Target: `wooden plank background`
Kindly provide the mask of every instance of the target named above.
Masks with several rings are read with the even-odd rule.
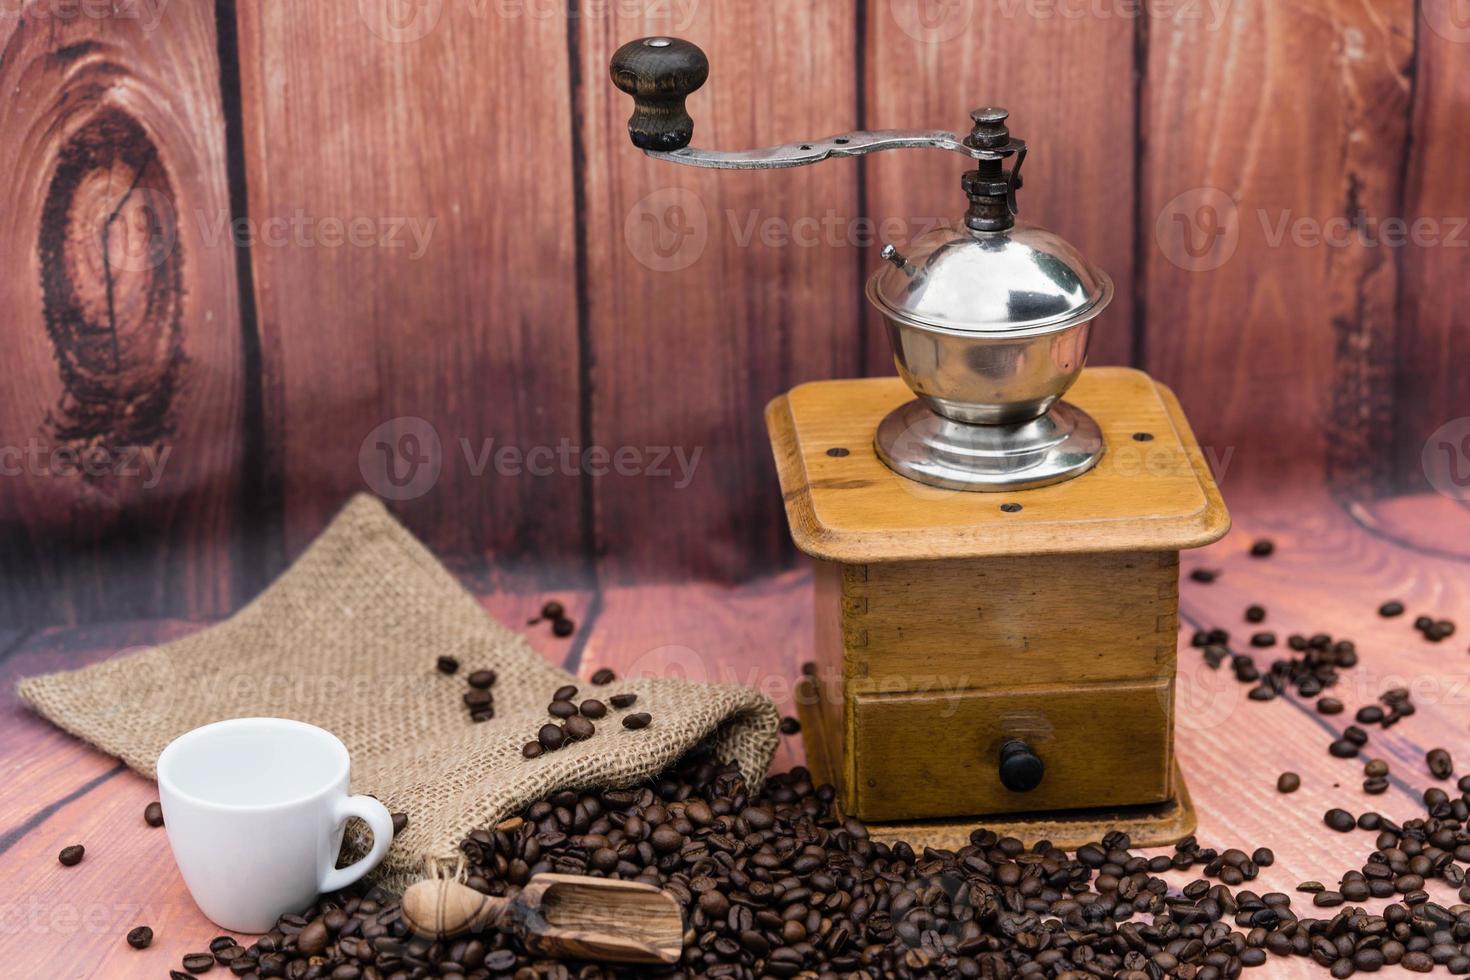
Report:
[[[626,144],[627,100],[606,81],[606,59],[621,41],[652,32],[687,36],[711,55],[712,79],[691,101],[698,144],[733,148],[865,127],[964,127],[972,105],[1003,103],[1030,148],[1020,214],[1072,239],[1115,277],[1118,299],[1097,327],[1094,362],[1142,366],[1177,389],[1228,494],[1285,485],[1325,486],[1349,501],[1426,488],[1423,452],[1432,433],[1470,414],[1466,167],[1470,31],[1453,0],[1329,0],[1070,5],[1041,0],[852,0],[846,3],[497,3],[492,0],[353,0],[265,5],[199,0],[78,6],[28,0],[0,12],[0,173],[0,296],[9,361],[0,385],[0,626],[224,614],[260,590],[356,490],[377,491],[434,550],[494,581],[583,585],[667,579],[742,580],[793,560],[759,411],[767,399],[801,380],[891,371],[886,341],[860,295],[881,243],[958,212],[960,162],[940,154],[889,155],[781,173],[715,174],[655,164]],[[160,476],[72,472],[65,459],[83,451],[101,459],[167,457]],[[1437,485],[1469,469],[1470,421],[1437,436]],[[1419,221],[1406,244],[1389,225]]]

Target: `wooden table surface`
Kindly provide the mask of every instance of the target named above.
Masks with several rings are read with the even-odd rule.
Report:
[[[1278,859],[1253,885],[1256,891],[1285,890],[1313,877],[1331,885],[1372,850],[1372,834],[1327,832],[1320,820],[1327,808],[1376,809],[1399,820],[1423,814],[1418,795],[1433,782],[1423,763],[1425,750],[1442,745],[1470,772],[1466,705],[1470,698],[1470,509],[1447,498],[1426,495],[1352,507],[1287,493],[1252,505],[1231,501],[1237,528],[1217,546],[1185,556],[1184,571],[1203,565],[1224,570],[1213,585],[1183,582],[1178,750],[1200,814],[1199,837],[1206,846],[1273,847]],[[15,700],[14,682],[23,676],[97,661],[127,649],[180,637],[204,623],[155,621],[32,631],[0,630],[0,968],[5,977],[88,978],[164,977],[184,953],[201,949],[220,932],[196,911],[172,863],[163,832],[146,827],[140,813],[155,796],[154,785],[40,720]],[[583,674],[608,664],[628,674],[678,670],[689,676],[756,685],[790,710],[792,681],[810,652],[809,575],[800,570],[730,588],[694,584],[633,586],[557,593],[581,626],[572,640],[555,640],[545,628],[529,631],[537,650]],[[1362,661],[1332,692],[1346,702],[1349,714],[1328,720],[1292,696],[1265,704],[1249,701],[1228,670],[1211,671],[1187,642],[1195,625],[1221,625],[1245,636],[1242,610],[1254,601],[1270,610],[1266,625],[1280,634],[1322,632],[1356,640]],[[1419,713],[1385,733],[1374,728],[1366,756],[1382,756],[1394,767],[1388,793],[1371,798],[1360,790],[1362,762],[1330,758],[1325,747],[1353,711],[1393,685],[1411,687]],[[522,624],[549,595],[516,593],[512,582],[483,597],[486,609],[509,624]],[[1462,631],[1441,645],[1424,641],[1410,626],[1419,612],[1460,621]],[[1252,975],[1278,977],[1326,976],[1307,960],[1273,960]],[[154,946],[140,953],[125,946],[124,933],[145,922],[156,932]],[[1276,794],[1275,777],[1287,768],[1302,774],[1302,789],[1290,797]],[[66,869],[55,858],[62,846],[85,843],[86,860]],[[1264,535],[1276,540],[1276,555],[1257,560],[1246,553],[1252,539]],[[1407,616],[1381,620],[1375,608],[1389,597],[1406,601]],[[789,739],[775,761],[779,768],[800,763],[800,740]],[[1439,886],[1435,897],[1453,902],[1452,892]]]

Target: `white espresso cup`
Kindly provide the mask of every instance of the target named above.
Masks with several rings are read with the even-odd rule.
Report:
[[[384,805],[369,796],[349,796],[349,755],[343,743],[328,731],[298,721],[270,718],[242,718],[201,726],[173,740],[158,757],[157,774],[166,831],[177,864],[195,902],[209,919],[231,931],[258,934],[272,929],[280,915],[305,909],[322,893],[337,891],[359,880],[383,859],[393,839],[392,817]],[[367,822],[374,838],[369,854],[346,868],[335,868],[347,819],[356,816]]]

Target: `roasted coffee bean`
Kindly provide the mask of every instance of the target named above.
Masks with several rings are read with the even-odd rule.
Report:
[[[1358,745],[1353,742],[1346,739],[1340,739],[1333,742],[1329,745],[1329,753],[1334,756],[1340,758],[1353,758],[1359,755],[1360,749]]]
[[[1370,705],[1360,708],[1355,715],[1355,720],[1361,724],[1375,724],[1380,722],[1384,719],[1385,715],[1384,711],[1376,705]]]
[[[85,849],[83,845],[76,844],[64,847],[59,853],[58,858],[61,864],[68,867],[77,865],[84,857]]]
[[[801,730],[800,722],[795,717],[788,716],[781,718],[779,729],[782,734],[790,736],[798,734]]]
[[[1345,740],[1349,741],[1356,745],[1361,746],[1366,744],[1369,740],[1367,733],[1362,729],[1355,725],[1351,725],[1344,729],[1342,736]]]
[[[157,801],[148,803],[145,808],[143,815],[145,822],[148,826],[156,828],[164,825],[164,819],[161,804]]]
[[[153,942],[154,934],[149,926],[138,926],[127,933],[126,940],[129,945],[136,949],[145,949]]]
[[[1356,820],[1351,814],[1344,810],[1338,808],[1334,808],[1327,811],[1324,816],[1324,823],[1331,829],[1343,833],[1353,830],[1356,826]]]
[[[565,610],[562,603],[556,600],[552,600],[545,603],[542,608],[540,613],[541,617],[545,619],[556,620],[562,618],[565,614]]]
[[[1264,621],[1266,617],[1266,611],[1261,605],[1251,605],[1246,608],[1244,615],[1246,622],[1251,623],[1260,623]]]
[[[1448,779],[1453,773],[1453,764],[1450,754],[1444,748],[1435,748],[1428,751],[1426,755],[1426,763],[1431,774],[1438,779]]]
[[[599,719],[603,717],[607,714],[607,707],[602,701],[595,699],[585,699],[578,708],[582,716],[592,719]]]
[[[652,721],[651,715],[645,712],[640,712],[625,716],[622,720],[623,727],[627,729],[634,730],[641,729],[647,727]]]
[[[221,950],[238,945],[237,941],[233,937],[222,935],[213,939],[209,944],[209,951],[217,955]]]
[[[553,701],[571,701],[576,698],[579,689],[574,685],[565,685],[560,687],[554,692],[552,697]]]
[[[1273,851],[1268,848],[1261,847],[1252,852],[1251,861],[1260,867],[1268,867],[1274,864],[1275,856]]]
[[[1262,648],[1274,647],[1277,643],[1277,638],[1275,633],[1267,631],[1254,633],[1250,638],[1250,642],[1253,647]]]
[[[1402,602],[1395,600],[1391,600],[1384,603],[1380,606],[1378,611],[1380,616],[1387,618],[1396,617],[1402,615],[1405,611],[1405,607]]]
[[[595,727],[591,721],[579,715],[567,719],[563,726],[566,737],[573,741],[581,741],[591,737],[595,732]]]
[[[436,667],[438,671],[447,674],[453,674],[457,672],[460,666],[459,662],[455,657],[447,656],[439,656],[436,661]]]
[[[1274,543],[1271,539],[1261,538],[1253,542],[1250,549],[1250,555],[1254,557],[1266,557],[1272,555],[1275,549]]]
[[[216,964],[214,956],[206,952],[201,953],[193,953],[185,955],[182,960],[183,967],[191,974],[202,974],[211,970]]]
[[[564,638],[571,635],[575,630],[575,622],[567,617],[554,620],[552,629],[555,636]]]
[[[523,756],[528,759],[533,759],[542,755],[544,750],[542,744],[538,741],[529,741],[523,745],[522,752]]]
[[[482,669],[473,672],[468,676],[467,681],[470,687],[478,689],[487,689],[492,687],[498,678],[495,671],[487,669]]]
[[[471,720],[476,723],[481,723],[493,719],[494,713],[492,709],[488,708],[484,708],[471,711],[470,716]]]
[[[566,740],[566,734],[560,725],[549,723],[542,726],[538,732],[538,740],[544,750],[551,751],[560,749]]]
[[[1277,781],[1277,788],[1280,793],[1293,793],[1300,787],[1301,781],[1299,775],[1293,772],[1287,772],[1280,774]]]
[[[318,955],[324,951],[331,940],[331,935],[323,919],[317,918],[305,925],[298,933],[296,939],[296,947],[298,951],[309,956]]]
[[[1204,568],[1195,568],[1190,573],[1190,579],[1195,582],[1205,584],[1213,583],[1218,577],[1220,571]]]
[[[1368,777],[1375,778],[1383,777],[1389,774],[1390,768],[1387,762],[1381,759],[1373,759],[1364,765],[1364,775]]]
[[[408,823],[408,815],[404,812],[395,812],[390,814],[392,822],[393,833],[395,837],[405,829]]]
[[[623,693],[612,696],[609,701],[613,708],[618,709],[626,709],[636,703],[638,697],[636,693]]]
[[[1391,786],[1386,778],[1378,777],[1368,777],[1363,782],[1362,787],[1365,792],[1371,795],[1380,795],[1386,791]]]
[[[554,717],[562,719],[570,718],[578,713],[578,708],[571,700],[555,700],[548,707],[548,713]]]
[[[472,688],[464,693],[462,697],[464,704],[473,710],[478,710],[490,706],[493,702],[493,696],[490,691]]]
[[[183,971],[170,969],[168,976],[169,976],[169,980],[193,980],[192,975]]]
[[[590,679],[591,684],[598,686],[604,686],[611,683],[616,680],[616,674],[612,669],[604,667],[594,672]]]
[[[1323,697],[1316,703],[1316,709],[1320,714],[1327,715],[1333,715],[1340,714],[1344,709],[1343,703],[1338,699],[1331,697]]]

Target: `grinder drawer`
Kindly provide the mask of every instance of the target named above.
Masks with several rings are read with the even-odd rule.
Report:
[[[850,814],[866,820],[900,820],[1157,803],[1171,796],[1173,678],[1152,681],[1049,688],[855,695],[850,703],[851,770],[844,791],[844,806]],[[1036,776],[1034,757],[1040,760],[1040,781],[1024,793],[1006,787],[1000,769],[1002,747],[1009,745],[1008,781],[1014,786]]]

